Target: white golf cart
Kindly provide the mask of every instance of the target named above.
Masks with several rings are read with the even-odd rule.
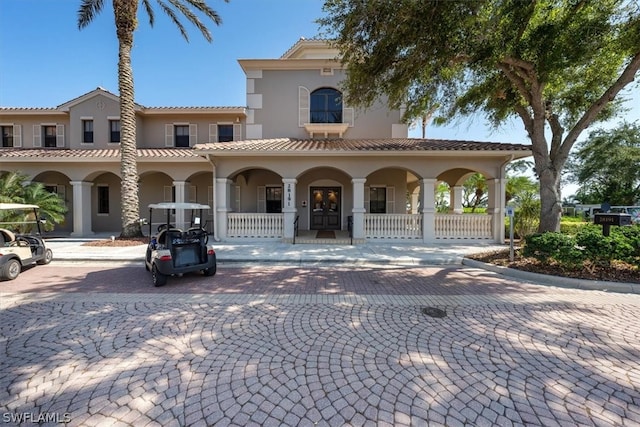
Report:
[[[215,275],[217,267],[215,250],[212,245],[208,245],[208,235],[201,223],[203,210],[211,209],[209,206],[195,203],[158,203],[149,205],[149,231],[150,241],[146,251],[145,262],[145,268],[152,273],[153,284],[157,287],[166,284],[168,276],[179,275],[190,272],[202,271],[205,276],[211,276]],[[171,213],[178,209],[189,210],[192,212],[190,225],[185,230],[175,227],[171,222]],[[153,223],[153,209],[158,210],[164,210],[166,215],[166,221],[159,223]],[[159,224],[156,228],[157,234],[153,235],[152,230],[154,224]],[[199,216],[194,216],[195,211],[199,211]]]
[[[24,266],[35,264],[42,265],[50,263],[53,258],[53,254],[51,249],[47,248],[45,241],[41,238],[41,221],[38,215],[39,206],[29,204],[7,203],[0,203],[0,211],[20,211],[33,212],[28,221],[6,221],[0,222],[0,280],[12,280],[18,277]],[[7,228],[10,226],[14,228],[27,225],[29,224],[35,224],[37,229],[36,235],[26,233],[18,234]]]

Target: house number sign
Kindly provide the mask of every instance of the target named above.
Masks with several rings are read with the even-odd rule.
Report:
[[[291,184],[287,184],[287,207],[291,207]]]

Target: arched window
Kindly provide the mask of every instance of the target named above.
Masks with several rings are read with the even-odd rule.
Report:
[[[312,92],[310,96],[310,119],[311,123],[342,123],[342,109],[343,111],[342,95],[340,91],[332,88],[321,88]]]

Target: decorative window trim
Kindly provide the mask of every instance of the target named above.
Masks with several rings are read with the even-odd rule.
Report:
[[[0,127],[11,127],[12,129],[12,140],[13,138],[12,144],[14,145],[10,146],[14,148],[18,148],[22,147],[22,129],[21,125],[19,125],[12,123],[0,123]],[[1,139],[2,135],[0,135]]]

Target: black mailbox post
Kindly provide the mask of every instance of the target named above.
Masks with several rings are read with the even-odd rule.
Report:
[[[599,224],[603,226],[603,236],[610,236],[610,226],[613,225],[618,226],[631,225],[631,215],[622,213],[596,213],[594,216],[594,224]]]

